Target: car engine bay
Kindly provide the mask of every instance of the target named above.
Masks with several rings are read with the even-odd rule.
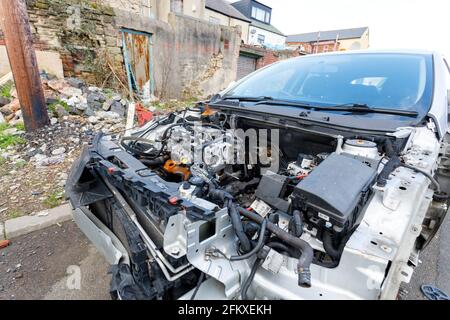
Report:
[[[436,169],[440,153],[439,144],[431,131],[426,128],[401,130],[393,135],[360,134],[343,130],[339,133],[320,132],[264,122],[250,116],[243,117],[201,106],[157,118],[145,126],[117,141],[114,137],[99,135],[85,151],[72,171],[67,192],[75,209],[75,219],[79,225],[89,223],[83,218],[86,214],[113,233],[106,233],[118,251],[110,261],[113,266],[113,290],[118,298],[175,299],[286,299],[329,298],[376,299],[389,291],[387,281],[391,271],[407,273],[402,282],[412,275],[410,256],[398,258],[400,253],[415,250],[415,241],[405,240],[412,225],[420,226],[432,207],[436,218],[446,212],[448,198],[430,172]],[[422,226],[410,236],[421,237]],[[408,198],[420,199],[414,208]],[[124,282],[128,274],[133,275],[134,281]],[[415,218],[406,218],[409,212],[415,212]]]

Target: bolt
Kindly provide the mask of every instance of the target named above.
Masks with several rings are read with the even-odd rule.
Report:
[[[178,247],[174,247],[171,249],[171,253],[174,255],[179,255],[180,253],[180,248]]]

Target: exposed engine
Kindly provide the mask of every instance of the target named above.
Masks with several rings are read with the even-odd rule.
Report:
[[[166,181],[180,183],[179,196],[211,211],[227,208],[231,216],[233,227],[239,240],[238,252],[247,253],[253,248],[252,239],[260,238],[261,221],[266,220],[275,228],[282,230],[288,235],[299,240],[304,233],[323,242],[323,249],[314,253],[310,245],[304,241],[300,246],[294,247],[281,237],[270,236],[263,242],[295,258],[305,252],[312,252],[306,264],[298,267],[300,286],[310,286],[309,264],[313,261],[324,266],[333,267],[337,265],[345,243],[359,222],[362,209],[370,195],[382,157],[375,142],[359,139],[334,139],[312,136],[294,132],[282,133],[279,145],[274,141],[261,145],[253,145],[243,136],[236,135],[236,129],[248,130],[250,127],[228,122],[226,116],[216,113],[206,116],[199,111],[193,110],[179,114],[175,114],[152,123],[134,139],[124,139],[122,145],[134,154],[140,155],[141,160]],[[276,172],[269,166],[253,159],[263,151],[271,161],[279,164]],[[158,224],[162,226],[167,225],[169,216],[162,215]],[[221,251],[209,248],[209,254],[214,256],[221,255]],[[247,218],[240,222],[239,214]],[[250,124],[253,130],[258,126]]]
[[[194,298],[232,299],[236,298],[281,299],[322,296],[324,290],[329,297],[374,297],[381,284],[395,245],[380,231],[387,227],[377,225],[377,213],[398,208],[396,200],[407,189],[391,176],[400,166],[412,171],[410,165],[400,161],[400,153],[408,142],[408,137],[362,136],[347,133],[328,134],[269,124],[255,118],[241,118],[207,109],[178,112],[158,118],[139,130],[122,138],[120,149],[110,138],[99,136],[82,156],[72,173],[68,191],[75,209],[74,216],[80,226],[89,214],[85,206],[123,242],[128,244],[133,255],[125,259],[133,262],[125,265],[115,258],[117,266],[113,273],[113,285],[122,297],[130,292],[143,298],[189,299]],[[439,185],[423,171],[414,169],[420,175],[411,179],[432,182],[439,192]],[[361,279],[352,282],[352,291],[345,292],[341,289],[350,275]],[[123,287],[123,281],[131,272],[136,283],[131,289]],[[377,275],[375,292],[365,284],[370,275]],[[402,156],[411,162],[416,152]],[[127,255],[120,247],[115,256]],[[438,150],[426,152],[431,156]]]

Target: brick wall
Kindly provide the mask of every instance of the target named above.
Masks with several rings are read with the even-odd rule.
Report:
[[[100,4],[94,1],[80,0],[27,0],[28,12],[35,50],[59,52],[62,60],[65,76],[77,76],[82,77],[89,81],[94,82],[97,75],[100,51],[109,52],[112,64],[118,71],[123,73],[121,49],[116,46],[120,41],[118,31],[114,24],[115,13],[111,7]],[[4,45],[3,35],[0,29],[0,45]]]
[[[231,81],[235,80],[240,41],[239,30],[235,28],[214,25],[192,18],[170,14],[168,23],[143,15],[139,15],[132,11],[119,10],[103,4],[107,1],[70,0],[27,0],[29,18],[35,48],[44,51],[55,51],[61,54],[65,76],[77,76],[97,85],[105,83],[110,86],[123,87],[127,82],[122,52],[122,28],[132,29],[155,35],[153,49],[154,80],[157,95],[163,95],[167,98],[194,97],[204,97],[224,89]],[[4,41],[0,31],[0,44]],[[164,83],[169,87],[163,89]]]
[[[265,50],[264,56],[258,59],[256,68],[259,69],[266,66],[281,60],[283,60],[299,56],[302,54],[298,51],[286,50],[280,50],[276,51],[272,50]]]
[[[335,43],[335,41],[321,41],[323,42],[315,43],[317,42],[311,43],[288,43],[289,47],[296,48],[296,49],[302,47],[304,48],[304,52],[309,53],[322,53],[326,52],[339,51],[340,47],[340,43]]]

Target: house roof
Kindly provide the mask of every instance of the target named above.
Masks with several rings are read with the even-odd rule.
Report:
[[[368,29],[368,27],[360,27],[362,28],[343,29],[337,30],[323,31],[307,33],[302,34],[290,35],[287,38],[287,42],[305,42],[324,41],[335,40],[339,35],[339,39],[347,39],[360,38]]]
[[[256,2],[256,3],[265,7],[269,9],[273,9],[271,7],[265,4],[260,1],[256,0],[239,0],[241,1],[236,1],[232,3],[233,6],[237,6],[241,8],[244,8],[250,6],[252,2]]]
[[[253,19],[251,19],[251,26],[253,26],[270,32],[283,36],[285,36],[282,32],[272,25],[270,24],[263,23],[257,20]]]
[[[224,0],[206,0],[206,8],[210,9],[211,10],[233,18],[248,22],[252,22],[229,3]]]

